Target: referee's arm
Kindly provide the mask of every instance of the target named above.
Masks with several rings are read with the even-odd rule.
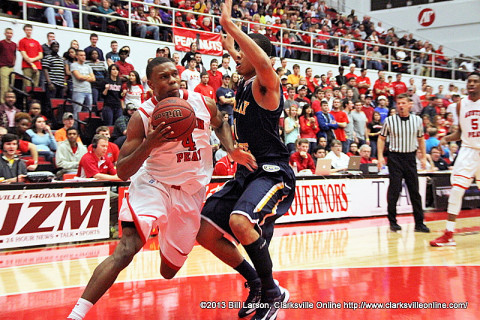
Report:
[[[386,136],[380,135],[378,136],[377,145],[377,160],[378,158],[377,166],[380,171],[384,165],[385,167],[385,160],[383,156],[384,151],[385,147]]]
[[[423,136],[417,138],[418,144],[418,148],[419,148],[422,155],[421,160],[420,158],[421,164],[421,166],[422,170],[426,170],[426,147],[424,138]]]

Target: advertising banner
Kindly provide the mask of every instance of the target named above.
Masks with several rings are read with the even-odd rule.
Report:
[[[203,54],[219,56],[223,55],[223,47],[221,41],[221,35],[199,31],[195,31],[182,29],[178,28],[173,28],[175,48],[176,51],[182,51],[186,52],[190,51],[190,45],[194,42],[198,42],[198,48],[197,52]]]

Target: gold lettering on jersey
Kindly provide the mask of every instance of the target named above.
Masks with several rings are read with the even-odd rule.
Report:
[[[235,105],[234,110],[234,112],[241,113],[239,114],[245,115],[245,111],[248,106],[251,103],[247,101],[243,101],[240,105]]]
[[[194,150],[196,151],[191,151],[181,152],[176,154],[177,158],[177,163],[184,162],[199,161],[202,159],[201,156],[200,150]]]
[[[249,147],[248,143],[238,143],[238,148],[239,148],[246,152],[249,152]]]

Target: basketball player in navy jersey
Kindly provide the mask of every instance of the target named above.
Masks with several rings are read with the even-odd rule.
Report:
[[[252,153],[259,167],[251,173],[245,166],[239,165],[234,179],[227,182],[222,189],[208,198],[202,211],[202,223],[196,240],[224,262],[240,273],[247,281],[250,293],[239,313],[240,318],[256,311],[253,320],[266,319],[275,319],[279,310],[279,302],[286,302],[289,298],[289,292],[274,281],[272,273],[272,261],[268,249],[272,234],[275,220],[288,210],[294,198],[295,176],[289,165],[289,153],[280,139],[278,126],[283,107],[283,96],[279,78],[271,66],[269,56],[273,47],[267,37],[259,34],[244,34],[230,19],[232,0],[225,0],[220,23],[227,34],[223,44],[237,64],[236,70],[243,78],[236,95],[236,105],[234,109],[234,135],[240,147]],[[227,234],[237,243],[241,242],[253,264],[254,268],[243,258],[236,246],[226,238]],[[240,51],[235,50],[234,41],[239,45]],[[255,308],[258,306],[269,306],[264,308]]]

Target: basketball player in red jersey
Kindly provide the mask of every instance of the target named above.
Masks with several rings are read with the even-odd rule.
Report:
[[[455,227],[456,218],[460,211],[464,193],[470,186],[473,178],[475,178],[479,188],[480,186],[480,73],[471,73],[467,79],[467,86],[468,96],[457,103],[457,112],[459,121],[459,125],[457,131],[442,138],[440,143],[445,144],[448,142],[462,140],[462,145],[455,162],[451,178],[452,189],[449,198],[447,211],[448,213],[448,218],[445,232],[442,236],[434,240],[430,241],[430,245],[435,247],[452,246],[456,245],[453,235]]]
[[[119,214],[123,230],[122,237],[114,252],[96,268],[84,292],[68,318],[78,320],[82,319],[91,308],[113,284],[118,275],[132,260],[135,254],[141,249],[154,226],[159,228],[159,243],[161,259],[160,274],[167,279],[173,278],[185,261],[194,244],[200,224],[200,211],[205,200],[206,186],[209,182],[213,171],[212,156],[209,140],[210,136],[210,124],[214,127],[217,135],[232,158],[252,170],[258,168],[255,159],[251,154],[234,147],[229,123],[224,121],[213,100],[194,92],[185,93],[179,90],[180,79],[175,65],[167,58],[159,57],[154,59],[148,64],[146,73],[149,87],[153,89],[154,97],[144,102],[131,119],[127,131],[127,138],[120,152],[117,168],[119,177],[124,180],[131,178],[130,187]],[[158,102],[165,98],[174,96],[186,99],[194,109],[197,120],[196,127],[189,138],[179,142],[168,137],[174,134],[168,125],[162,124],[153,129],[151,123],[151,115]]]

